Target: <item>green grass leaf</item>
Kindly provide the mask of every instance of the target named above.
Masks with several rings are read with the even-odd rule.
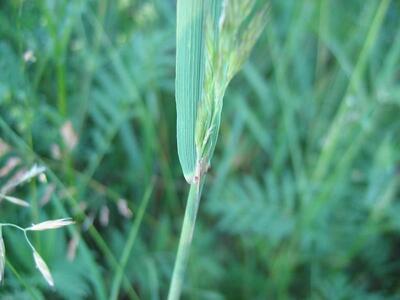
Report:
[[[185,178],[189,182],[191,182],[195,171],[197,158],[196,154],[195,137],[195,130],[198,105],[202,98],[202,92],[204,76],[204,26],[205,4],[204,0],[195,0],[191,1],[181,0],[177,0],[177,38],[176,61],[176,96],[177,118],[177,138],[178,152],[181,165]]]

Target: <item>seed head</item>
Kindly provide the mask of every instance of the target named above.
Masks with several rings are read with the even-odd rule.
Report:
[[[55,229],[73,224],[76,223],[69,218],[63,218],[65,219],[61,219],[46,221],[41,223],[35,224],[30,227],[29,227],[25,230],[34,231],[41,231],[46,230]]]
[[[49,269],[47,265],[39,254],[35,251],[33,251],[33,255],[35,263],[37,268],[43,276],[49,285],[52,287],[54,286],[54,281],[51,274]]]

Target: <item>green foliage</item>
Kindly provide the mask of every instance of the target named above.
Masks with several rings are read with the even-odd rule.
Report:
[[[205,189],[183,292],[183,299],[399,299],[400,190],[399,173],[400,151],[400,88],[399,83],[400,47],[400,5],[398,1],[358,0],[344,1],[272,0],[265,30],[243,69],[232,81],[226,93],[218,143]],[[8,194],[30,202],[31,208],[17,207],[4,201],[0,201],[0,220],[27,227],[42,220],[72,216],[78,223],[75,228],[31,236],[32,242],[52,271],[56,289],[49,289],[32,263],[32,254],[20,233],[9,230],[2,231],[7,253],[4,282],[0,288],[0,299],[108,299],[123,249],[131,249],[118,294],[126,299],[166,299],[182,218],[186,189],[176,149],[175,74],[175,3],[166,0],[102,1],[1,1],[0,11],[0,190],[15,175],[37,163],[47,166],[47,182],[33,180]],[[60,131],[69,121],[79,142],[72,149]],[[145,194],[154,182],[154,188],[140,224],[134,226]],[[132,228],[139,228],[132,247],[126,243]],[[126,199],[132,215],[122,205],[121,199]],[[79,241],[74,252],[74,241]]]

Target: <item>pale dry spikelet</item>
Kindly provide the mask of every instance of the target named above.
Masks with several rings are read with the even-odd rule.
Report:
[[[38,176],[46,171],[46,167],[34,164],[27,172],[23,173],[23,174],[16,184],[18,185],[22,183],[26,182],[37,176]]]
[[[67,258],[69,261],[73,261],[75,259],[77,250],[79,243],[79,237],[80,236],[76,235],[69,241],[68,245],[67,254]]]
[[[9,196],[2,194],[0,194],[0,201],[4,199],[5,200],[13,204],[24,207],[29,207],[30,205],[29,203],[21,199],[15,197]]]
[[[47,265],[39,254],[35,251],[33,251],[33,255],[35,263],[37,268],[50,286],[53,287],[54,285],[54,281],[49,269]]]
[[[66,121],[60,130],[61,135],[63,139],[63,141],[69,151],[71,151],[75,148],[78,143],[79,138],[73,126],[71,121]]]
[[[110,212],[109,208],[105,205],[103,205],[100,211],[100,219],[99,217],[100,224],[104,227],[108,226],[109,222],[109,218]]]
[[[18,172],[13,178],[2,187],[0,191],[3,195],[8,193],[16,187],[26,182],[30,181],[30,180],[46,171],[46,169],[44,166],[40,166],[35,164],[29,170],[25,171]]]
[[[0,157],[7,153],[10,149],[10,148],[0,137]]]
[[[5,258],[6,252],[4,242],[2,235],[2,229],[0,225],[0,284],[4,279],[4,274],[5,262]]]
[[[70,225],[76,223],[69,218],[64,218],[62,219],[52,220],[43,222],[36,224],[33,225],[27,228],[26,230],[31,231],[39,231],[55,229]]]
[[[1,169],[0,167],[0,178],[3,177],[7,176],[11,171],[21,163],[21,160],[17,157],[12,157],[8,158],[5,164]],[[1,148],[0,149],[0,157],[1,155]],[[1,143],[0,146],[1,147]]]
[[[36,57],[33,51],[34,50],[28,50],[24,52],[23,57],[23,58],[25,62],[29,62],[33,63],[36,62]]]
[[[133,214],[132,213],[128,206],[128,202],[124,199],[119,199],[117,203],[118,212],[124,217],[127,218],[131,218]]]

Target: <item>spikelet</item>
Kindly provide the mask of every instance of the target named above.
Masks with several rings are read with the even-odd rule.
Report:
[[[53,287],[54,285],[54,281],[49,269],[47,265],[40,255],[34,250],[33,253],[34,260],[37,268],[50,286]]]
[[[46,230],[55,229],[73,224],[74,224],[74,220],[73,222],[70,218],[63,218],[65,219],[60,219],[47,221],[36,224],[33,225],[27,228],[26,229],[26,230],[33,231],[41,231]]]
[[[5,258],[6,252],[4,242],[2,235],[2,228],[0,225],[0,284],[4,279],[4,274],[5,262]]]

